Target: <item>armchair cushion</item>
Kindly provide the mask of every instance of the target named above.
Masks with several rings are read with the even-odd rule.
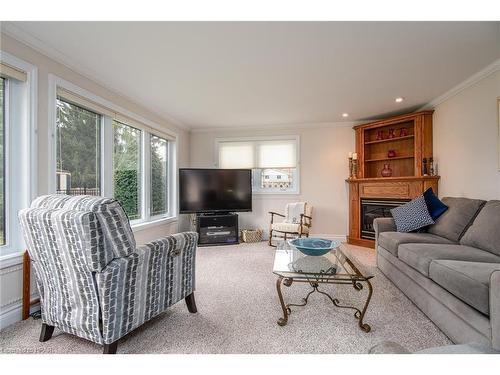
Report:
[[[300,224],[287,223],[283,222],[281,223],[273,223],[271,227],[272,230],[274,230],[282,232],[288,232],[293,233],[304,234],[309,233],[309,227],[308,227],[304,225],[302,227],[302,232],[300,229]]]
[[[300,223],[300,214],[304,214],[307,216],[312,217],[312,206],[305,202],[296,202],[294,203],[287,203],[285,210],[285,218],[284,222],[294,224]],[[311,224],[311,220],[307,218],[304,218],[303,224],[310,226]]]

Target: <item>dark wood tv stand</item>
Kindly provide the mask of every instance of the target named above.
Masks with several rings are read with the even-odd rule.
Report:
[[[234,213],[222,213],[217,212],[213,213],[196,214],[196,228],[198,235],[198,246],[209,246],[224,245],[239,244],[238,215]]]

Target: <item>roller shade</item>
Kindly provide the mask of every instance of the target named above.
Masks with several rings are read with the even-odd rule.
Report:
[[[237,168],[254,168],[254,146],[252,142],[219,142],[219,167],[222,168],[234,169]]]
[[[114,119],[115,115],[115,112],[90,100],[78,95],[71,92],[60,87],[57,87],[57,96],[63,100],[84,108],[95,112],[99,114],[108,116]]]
[[[27,73],[16,68],[10,66],[2,62],[1,64],[0,62],[0,76],[4,78],[12,78],[18,80],[22,82],[26,82],[27,80]]]
[[[296,140],[277,140],[275,141],[262,141],[257,144],[258,150],[258,157],[257,168],[295,168],[297,165]]]
[[[219,168],[226,168],[297,168],[297,139],[276,139],[274,140],[258,140],[238,141],[222,140],[218,141],[218,152]]]

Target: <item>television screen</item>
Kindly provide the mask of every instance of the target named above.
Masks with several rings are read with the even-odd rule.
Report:
[[[252,200],[251,169],[179,169],[179,203],[180,213],[228,212],[245,211],[252,211]]]

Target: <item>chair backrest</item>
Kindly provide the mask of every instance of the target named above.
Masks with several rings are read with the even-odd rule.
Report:
[[[34,200],[30,208],[20,211],[19,216],[26,244],[34,267],[41,300],[43,318],[46,323],[55,325],[64,330],[99,343],[102,339],[99,327],[100,311],[99,298],[94,273],[102,270],[115,258],[127,256],[135,250],[135,240],[127,217],[120,204],[114,199],[86,196],[49,195],[40,197]]]
[[[100,342],[101,338],[99,327],[100,310],[99,305],[99,299],[94,279],[94,272],[99,270],[102,266],[99,258],[104,246],[104,239],[99,221],[93,212],[76,211],[59,208],[31,208],[20,211],[19,216],[25,240],[36,275],[36,280],[40,297],[43,322],[60,328],[67,332],[76,334],[95,342]]]
[[[99,222],[104,238],[104,246],[100,253],[93,258],[98,263],[91,266],[94,270],[100,270],[114,258],[126,256],[132,253],[136,247],[136,243],[128,218],[121,205],[117,200],[110,198],[80,195],[81,196],[73,196],[56,194],[54,195],[47,195],[36,198],[31,205],[31,208],[42,208],[63,209],[76,211],[91,212],[95,214]]]
[[[300,214],[304,214],[312,218],[313,206],[305,202],[295,202],[293,203],[288,203],[285,208],[285,222],[292,223],[300,223]],[[311,227],[311,220],[307,218],[304,218],[304,224]]]

